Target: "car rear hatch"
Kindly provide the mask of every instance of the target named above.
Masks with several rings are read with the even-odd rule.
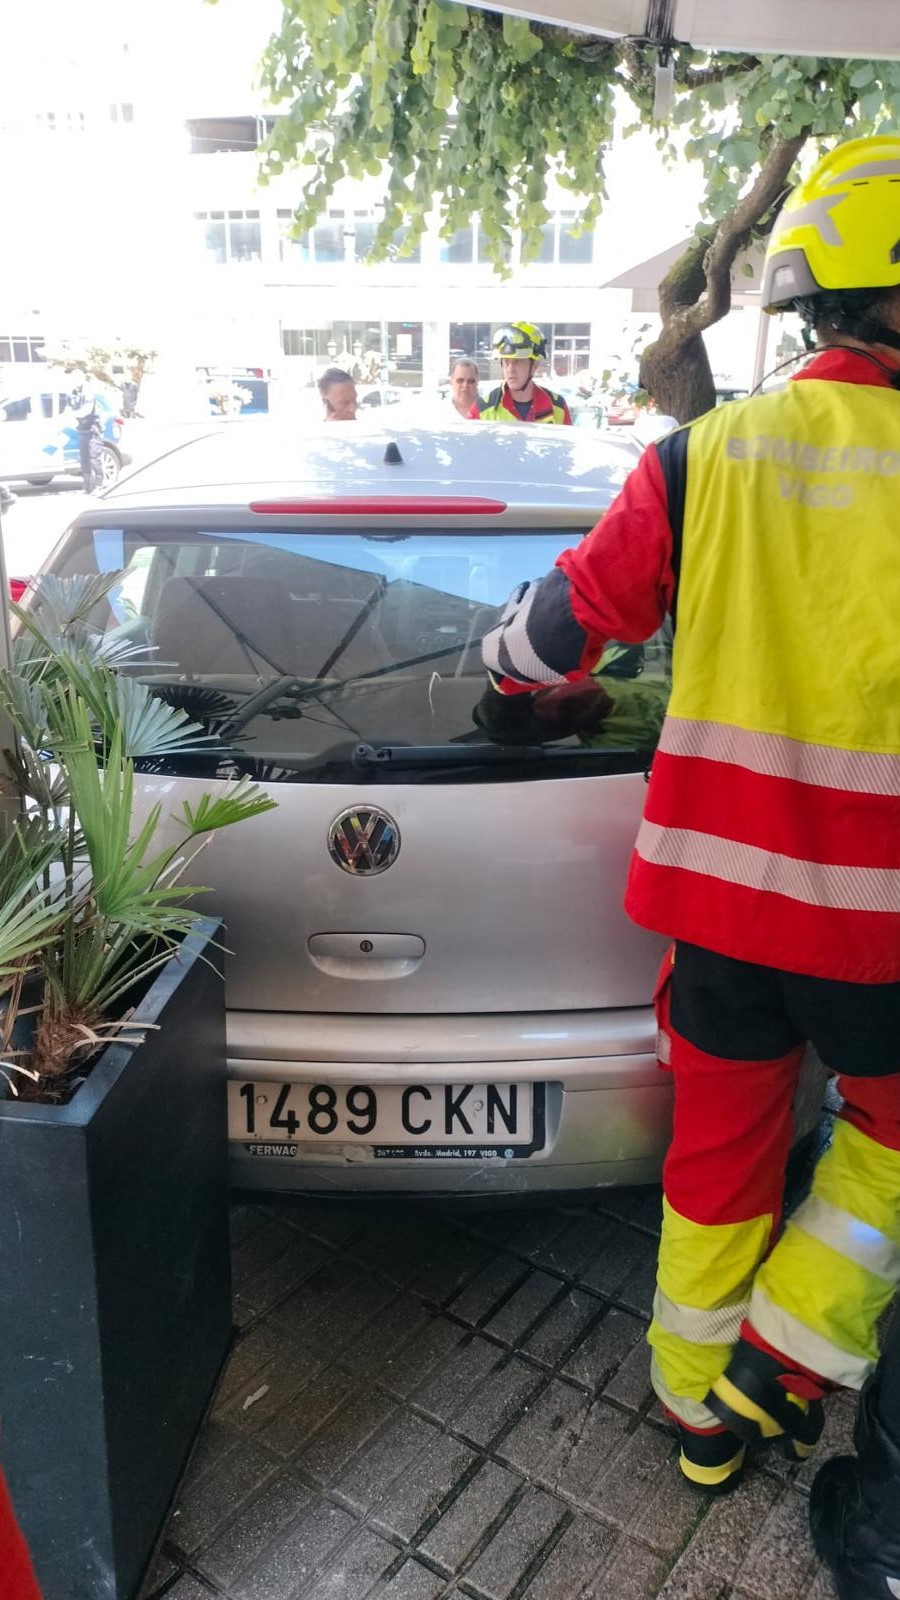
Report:
[[[191,715],[216,742],[193,755],[152,761],[140,777],[142,802],[172,814],[179,799],[247,772],[275,796],[278,809],[212,841],[195,874],[217,888],[206,904],[228,921],[228,1007],[240,1012],[427,1016],[636,1007],[648,1003],[659,945],[626,920],[620,902],[644,790],[644,777],[665,703],[670,650],[662,636],[642,649],[610,647],[601,674],[615,706],[600,736],[587,745],[571,740],[521,749],[492,745],[473,721],[472,711],[486,687],[479,646],[517,581],[540,576],[589,525],[560,511],[517,516],[478,496],[398,507],[257,503],[242,516],[124,514],[116,527],[114,507],[70,534],[56,565],[64,573],[128,570],[99,621],[143,650],[127,669]]]

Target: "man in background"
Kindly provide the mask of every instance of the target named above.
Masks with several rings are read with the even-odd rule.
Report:
[[[473,358],[461,357],[452,364],[450,375],[450,398],[452,407],[461,419],[469,419],[472,413],[472,409],[478,399],[478,366]]]
[[[329,367],[322,375],[317,383],[324,407],[324,420],[330,422],[356,420],[358,404],[356,386],[350,374],[339,367]]]

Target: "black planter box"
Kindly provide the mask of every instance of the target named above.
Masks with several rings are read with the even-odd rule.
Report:
[[[134,1018],[161,1025],[138,1046],[110,1045],[68,1106],[48,1107],[0,1100],[0,1457],[45,1600],[130,1600],[140,1584],[230,1341],[232,1331],[228,1234],[224,994],[219,951],[210,944],[220,925],[207,919],[145,992]]]

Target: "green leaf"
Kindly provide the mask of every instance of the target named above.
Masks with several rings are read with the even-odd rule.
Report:
[[[517,62],[527,63],[543,49],[541,39],[533,32],[529,23],[526,19],[504,12],[502,22],[503,39]]]

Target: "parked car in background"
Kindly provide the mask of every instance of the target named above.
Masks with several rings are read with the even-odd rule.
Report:
[[[248,773],[278,800],[277,810],[257,820],[252,851],[223,834],[199,872],[219,886],[208,907],[226,918],[230,1138],[234,1183],[253,1189],[488,1194],[568,1190],[657,1179],[670,1125],[670,1079],[657,1068],[651,994],[664,942],[627,921],[620,902],[645,790],[645,775],[667,700],[672,637],[668,625],[645,646],[610,646],[598,670],[614,706],[600,736],[517,748],[490,743],[471,715],[485,688],[480,646],[516,583],[546,573],[562,550],[587,532],[623,484],[637,456],[625,445],[582,430],[486,426],[425,430],[372,420],[371,428],[323,429],[303,441],[268,424],[201,438],[132,474],[77,517],[48,565],[59,576],[125,570],[94,622],[143,653],[122,665],[215,736],[212,747],[151,762],[138,778],[142,805],[172,813],[216,778]]]
[[[0,477],[6,481],[23,480],[37,486],[47,485],[60,474],[80,476],[79,440],[69,392],[58,381],[51,387],[45,372],[41,388],[22,388],[14,382],[0,386]],[[94,402],[101,427],[100,464],[104,488],[114,483],[122,468],[132,460],[122,445],[123,424],[113,400],[105,391],[97,391]]]

